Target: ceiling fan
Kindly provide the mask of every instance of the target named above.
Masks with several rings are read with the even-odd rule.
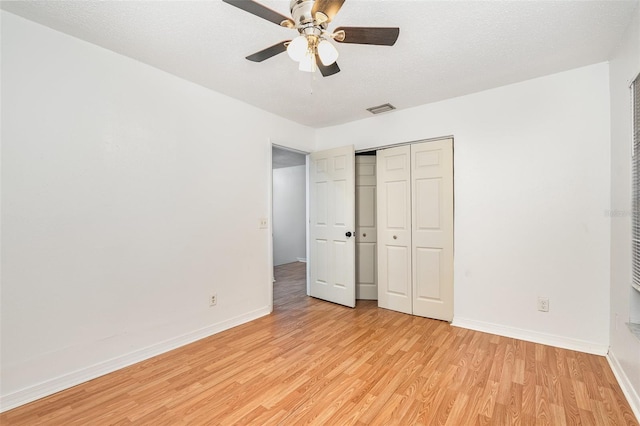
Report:
[[[246,57],[249,61],[260,62],[286,51],[293,60],[299,62],[299,70],[313,72],[318,68],[324,77],[330,76],[341,71],[336,62],[339,53],[329,40],[332,39],[340,43],[348,43],[391,46],[395,44],[399,34],[399,27],[339,27],[332,33],[327,30],[329,24],[341,8],[345,0],[291,0],[290,6],[291,18],[282,15],[252,0],[222,0],[225,2],[252,14],[284,27],[296,30],[300,35],[292,40],[285,40],[271,46]]]

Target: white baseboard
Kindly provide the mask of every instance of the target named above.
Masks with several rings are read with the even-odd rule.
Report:
[[[632,385],[631,382],[614,354],[610,350],[606,357],[606,358],[628,402],[636,418],[640,423],[640,397]]]
[[[305,258],[297,258],[298,263],[299,262],[306,263],[307,261],[307,259]]]
[[[264,316],[270,314],[270,307],[265,307],[188,333],[173,338],[85,368],[43,382],[0,397],[0,412],[6,411],[96,378],[145,360],[169,351]]]
[[[608,352],[608,346],[571,338],[506,326],[474,320],[461,318],[454,318],[452,325],[458,327],[479,331],[541,344],[598,355],[605,356]]]

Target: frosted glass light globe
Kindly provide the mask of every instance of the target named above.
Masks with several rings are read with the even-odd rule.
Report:
[[[306,37],[301,35],[297,37],[291,41],[287,48],[287,52],[290,58],[299,63],[304,57],[307,52],[308,48],[308,42]]]
[[[307,53],[302,59],[299,63],[299,70],[301,71],[310,72],[314,72],[316,68],[316,62],[315,55],[311,53]]]
[[[318,54],[323,65],[328,66],[334,63],[337,59],[339,54],[336,48],[330,42],[326,40],[322,40],[318,45],[317,50],[318,50]]]

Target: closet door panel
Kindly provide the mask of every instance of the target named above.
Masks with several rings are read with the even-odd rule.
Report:
[[[440,199],[442,178],[427,178],[425,179],[416,179],[414,190],[416,192],[415,197],[417,203],[416,208],[416,229],[425,231],[434,230],[440,231],[441,227],[440,219],[441,211]]]
[[[409,297],[411,293],[410,279],[410,275],[407,270],[406,266],[410,261],[410,254],[407,247],[386,245],[386,249],[387,291],[390,294],[396,295],[404,297]]]
[[[356,294],[356,299],[376,300],[378,296],[377,279],[377,257],[376,196],[376,156],[355,156],[356,178]]]
[[[442,273],[441,269],[442,257],[442,250],[429,248],[417,248],[415,256],[416,262],[416,298],[419,300],[439,300],[442,298],[441,291],[442,286],[441,279]]]
[[[452,139],[411,145],[412,167],[411,171],[412,191],[412,296],[413,314],[442,320],[451,321],[453,317],[453,162]]]
[[[411,151],[409,145],[380,150],[377,153],[377,173],[378,177],[377,194],[377,210],[378,272],[378,303],[379,307],[385,308],[407,313],[412,313],[411,231]]]

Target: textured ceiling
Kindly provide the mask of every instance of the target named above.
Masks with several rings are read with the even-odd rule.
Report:
[[[527,1],[517,0],[503,1],[347,0],[329,29],[343,25],[358,26],[399,26],[399,41],[392,47],[338,44],[340,73],[327,78],[298,71],[297,66],[285,53],[259,63],[248,62],[244,57],[282,40],[291,39],[296,33],[242,11],[219,0],[185,1],[83,1],[3,1],[3,9],[135,59],[289,119],[313,127],[324,127],[370,116],[366,108],[388,102],[401,109],[475,92],[556,72],[607,60],[630,20],[639,0],[619,1]],[[265,0],[263,4],[285,15],[289,15],[289,1]]]

